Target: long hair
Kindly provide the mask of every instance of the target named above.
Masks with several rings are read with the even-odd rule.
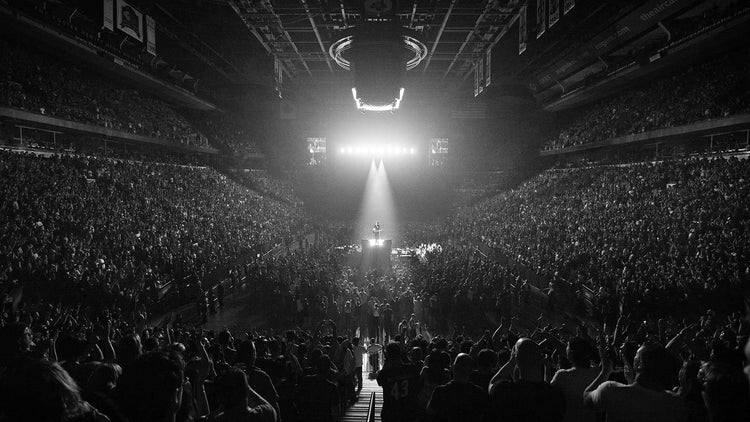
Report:
[[[47,361],[27,358],[21,358],[8,368],[0,382],[0,406],[6,411],[6,420],[21,422],[30,421],[48,422],[55,421],[66,421],[82,413],[88,408],[81,398],[79,387],[72,378],[59,364]]]

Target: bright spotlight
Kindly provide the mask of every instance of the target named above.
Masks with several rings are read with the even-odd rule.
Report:
[[[384,153],[384,149],[382,146],[378,148],[378,153],[382,155]]]
[[[359,154],[360,154],[362,150],[361,147],[356,147],[355,150],[356,153]]]
[[[393,148],[392,146],[388,146],[387,151],[387,152],[389,155],[393,154]]]
[[[346,150],[346,151],[348,154],[352,153],[352,149],[351,147],[347,147]]]
[[[404,88],[400,88],[398,97],[394,99],[392,103],[387,104],[383,105],[371,105],[364,102],[358,96],[356,88],[352,87],[352,94],[355,101],[355,104],[358,110],[367,111],[377,111],[375,112],[390,111],[397,110],[398,109],[403,98],[404,92]]]
[[[340,151],[341,154],[346,154],[346,150],[345,148],[341,148]]]
[[[409,153],[413,155],[413,154],[417,153],[416,152],[415,148],[411,148],[409,152]]]

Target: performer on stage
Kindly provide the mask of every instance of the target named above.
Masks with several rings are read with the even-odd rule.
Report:
[[[376,221],[375,225],[374,225],[372,230],[376,242],[379,241],[380,237],[381,228],[378,221]]]

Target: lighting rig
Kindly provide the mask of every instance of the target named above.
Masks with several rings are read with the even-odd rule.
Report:
[[[396,19],[386,18],[368,19],[346,31],[344,36],[330,45],[329,54],[340,67],[353,73],[353,82],[352,93],[357,109],[364,111],[392,111],[398,109],[404,96],[404,75],[406,71],[414,69],[427,55],[427,47],[418,39],[413,31],[400,25]]]

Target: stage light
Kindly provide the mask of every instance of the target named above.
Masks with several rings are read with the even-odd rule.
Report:
[[[361,147],[356,147],[355,149],[355,153],[358,154],[362,153],[361,152]]]
[[[391,146],[390,145],[387,149],[387,153],[390,155],[393,154],[393,147]]]
[[[400,88],[398,97],[394,99],[392,103],[387,104],[383,105],[373,105],[365,103],[357,96],[357,92],[356,88],[352,88],[352,94],[354,98],[356,107],[358,110],[365,111],[372,111],[376,112],[393,111],[399,109],[404,93],[404,88]]]
[[[349,146],[346,150],[348,154],[351,154],[352,152],[352,148],[350,147]]]
[[[345,148],[341,148],[340,151],[341,154],[346,154],[346,152]]]
[[[381,239],[368,239],[369,242],[371,246],[375,246],[375,247],[384,245],[383,244],[383,240]]]
[[[413,154],[412,155],[416,153],[416,152],[415,148],[411,148],[409,152],[411,153],[409,154]]]
[[[384,149],[382,146],[378,148],[378,153],[382,155],[384,153]]]

